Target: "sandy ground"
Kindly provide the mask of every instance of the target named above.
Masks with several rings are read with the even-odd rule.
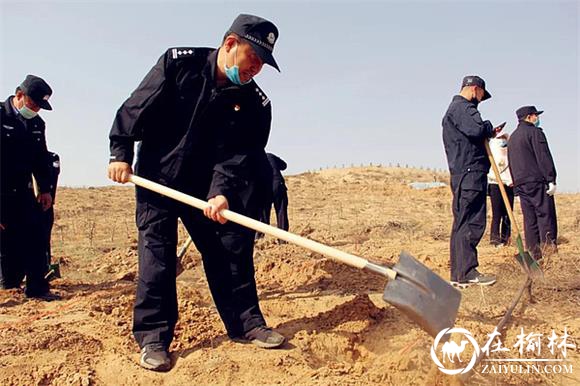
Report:
[[[433,339],[395,308],[381,301],[385,279],[346,267],[293,245],[279,245],[267,236],[256,245],[256,274],[263,311],[269,323],[289,338],[284,349],[266,350],[229,341],[211,300],[198,253],[192,248],[183,259],[186,270],[178,279],[180,318],[171,352],[175,367],[162,375],[138,367],[138,348],[130,334],[137,258],[133,189],[129,187],[104,188],[60,189],[57,196],[57,217],[53,238],[55,259],[61,259],[63,278],[53,282],[54,290],[64,299],[49,303],[25,299],[19,290],[0,291],[0,385],[116,385],[273,384],[353,385],[357,384],[430,385],[460,384],[455,377],[443,375],[434,365],[429,354]],[[413,190],[406,185],[412,181],[446,180],[447,176],[425,170],[373,167],[329,170],[289,177],[291,231],[383,264],[395,264],[400,250],[406,250],[447,280],[448,276],[448,247],[451,222],[450,191],[446,187],[422,191]],[[504,346],[513,346],[521,329],[547,334],[568,329],[568,343],[580,345],[580,195],[557,195],[560,232],[560,252],[545,259],[545,280],[534,285],[533,302],[525,295],[503,337]],[[487,232],[480,246],[480,270],[498,275],[496,286],[465,289],[456,326],[468,329],[481,346],[503,315],[524,278],[513,257],[515,248],[491,248]],[[468,383],[477,385],[526,384],[568,385],[580,384],[580,362],[577,347],[566,352],[573,374],[476,374]],[[544,345],[541,355],[529,353],[524,358],[554,358]],[[186,235],[180,230],[181,241]]]

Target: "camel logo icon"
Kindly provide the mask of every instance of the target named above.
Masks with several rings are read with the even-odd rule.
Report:
[[[475,364],[480,352],[479,346],[469,331],[462,328],[446,328],[438,333],[431,348],[431,356],[436,365],[438,366],[439,370],[446,374],[451,375],[461,374],[469,372]],[[462,354],[468,344],[473,345],[473,355],[465,367],[461,368],[454,368],[448,369],[443,363],[455,365],[462,364],[464,363],[461,357]],[[463,334],[464,338],[459,345],[453,341],[445,341],[439,350],[440,342],[444,336],[450,334],[455,333]],[[443,364],[439,359],[438,350],[442,354]]]
[[[445,342],[441,350],[443,354],[443,363],[446,357],[451,363],[455,363],[453,359],[455,355],[459,361],[459,362],[463,362],[460,358],[460,354],[464,351],[465,347],[468,342],[467,340],[462,340],[460,347],[453,341],[449,342]]]

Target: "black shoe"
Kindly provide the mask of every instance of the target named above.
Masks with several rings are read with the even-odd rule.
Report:
[[[484,286],[493,285],[497,280],[495,275],[486,275],[482,274],[476,270],[473,270],[468,276],[467,281],[472,284],[476,284]]]
[[[162,372],[170,370],[171,366],[171,362],[168,353],[163,344],[159,343],[151,343],[153,344],[148,344],[142,348],[141,352],[140,363],[139,363],[143,368],[154,371],[158,371]]]
[[[492,285],[497,281],[496,276],[492,275],[485,275],[480,273],[476,270],[473,270],[468,276],[467,280],[457,281],[453,281],[455,280],[449,281],[451,285],[458,288],[463,289],[475,284],[483,286],[487,286]]]
[[[28,298],[35,299],[48,302],[51,301],[61,300],[63,298],[59,295],[48,291],[47,292],[40,294],[26,294],[24,295]]]
[[[251,330],[245,334],[245,340],[250,342],[255,345],[262,348],[276,348],[282,346],[286,340],[284,336],[270,328],[265,326],[258,326]],[[234,339],[234,341],[241,341],[238,339]]]

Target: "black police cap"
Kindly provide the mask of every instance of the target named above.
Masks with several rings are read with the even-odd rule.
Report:
[[[534,114],[539,115],[543,113],[545,111],[541,111],[537,110],[535,106],[525,106],[518,108],[516,111],[516,115],[519,121],[523,120],[529,115]]]
[[[464,76],[462,83],[462,89],[463,87],[472,86],[477,86],[483,89],[484,91],[484,96],[482,99],[482,101],[486,100],[492,97],[491,96],[491,95],[486,89],[485,81],[480,77],[475,75]]]
[[[273,56],[273,51],[275,43],[279,36],[277,27],[272,22],[257,16],[246,14],[240,14],[234,21],[227,33],[234,33],[249,42],[256,53],[264,62],[270,65],[280,72],[280,70]]]
[[[50,86],[41,78],[34,75],[28,75],[19,87],[23,92],[23,93],[29,97],[41,108],[47,110],[52,110],[52,108],[48,101],[52,94],[52,90]]]

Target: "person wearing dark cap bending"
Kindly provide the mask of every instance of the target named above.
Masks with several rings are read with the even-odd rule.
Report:
[[[57,295],[51,293],[45,275],[47,271],[38,204],[44,212],[52,206],[50,172],[48,166],[48,153],[45,136],[45,124],[38,114],[41,109],[52,110],[49,100],[52,94],[52,89],[42,78],[29,74],[16,90],[15,95],[9,97],[0,107],[1,154],[0,213],[0,287],[4,289],[20,288],[22,281],[26,276],[25,296],[32,298],[37,298],[48,301],[58,299]],[[32,180],[33,175],[37,182],[39,190],[38,198],[35,197]]]
[[[53,204],[50,208],[42,213],[40,219],[43,231],[43,244],[45,247],[45,258],[48,269],[47,275],[48,280],[54,279],[60,277],[60,270],[55,268],[52,264],[52,258],[51,237],[55,218],[54,211],[54,206],[56,198],[56,194],[58,183],[58,179],[60,172],[60,158],[58,154],[48,151],[49,178],[51,187],[51,197]]]
[[[557,222],[554,195],[556,191],[556,171],[553,159],[544,133],[540,126],[540,115],[544,112],[537,110],[535,106],[524,106],[515,111],[519,123],[509,140],[510,151],[508,155],[510,169],[513,179],[515,194],[519,196],[524,220],[524,229],[526,246],[535,259],[541,259],[543,250],[557,251]]]
[[[276,155],[271,153],[267,153],[268,167],[271,171],[272,179],[272,192],[270,200],[267,201],[261,216],[260,221],[270,225],[270,219],[272,204],[276,212],[277,228],[288,231],[289,227],[288,214],[288,198],[287,189],[284,178],[281,172],[287,168],[286,162]],[[259,233],[255,236],[259,238],[263,237],[263,234]]]
[[[453,221],[450,244],[451,284],[460,288],[465,288],[472,284],[485,285],[493,285],[496,280],[495,276],[482,274],[477,270],[478,264],[477,246],[483,236],[486,225],[486,214],[487,172],[491,166],[483,143],[500,131],[501,127],[494,128],[490,121],[483,121],[477,108],[479,103],[491,97],[482,78],[478,76],[467,76],[463,79],[460,94],[455,95],[442,121],[444,145],[451,177]]]
[[[190,195],[208,200],[211,206],[204,213],[142,188],[136,187],[136,215],[138,230],[139,271],[133,323],[133,334],[141,349],[140,365],[150,370],[165,371],[170,369],[169,349],[178,317],[178,306],[176,290],[176,267],[177,219],[181,219],[202,256],[206,276],[213,299],[230,338],[238,342],[251,342],[260,347],[271,348],[282,346],[286,338],[267,326],[259,306],[253,264],[254,232],[232,223],[221,216],[221,211],[228,208],[256,219],[263,207],[262,193],[268,190],[269,176],[264,175],[262,165],[266,160],[265,147],[269,136],[271,120],[271,101],[253,79],[266,63],[279,70],[273,55],[274,46],[279,37],[277,28],[272,22],[256,16],[242,14],[235,19],[218,49],[191,47],[169,48],[137,88],[118,110],[109,136],[111,153],[108,175],[113,181],[125,183],[132,172],[134,142],[140,142],[136,158],[136,174]]]

